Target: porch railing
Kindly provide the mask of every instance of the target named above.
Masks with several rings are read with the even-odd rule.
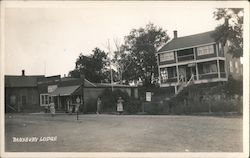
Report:
[[[15,108],[9,105],[6,106],[14,111],[17,111]]]
[[[194,60],[194,54],[188,54],[190,55],[177,56],[178,61],[180,62],[181,61],[185,61]]]
[[[211,72],[213,73],[209,73],[199,74],[199,79],[207,79],[218,78],[218,72]]]
[[[166,83],[170,83],[177,82],[177,77],[171,77],[173,78],[161,79],[161,83],[164,83],[162,84]]]

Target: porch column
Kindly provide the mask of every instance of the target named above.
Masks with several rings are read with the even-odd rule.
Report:
[[[196,62],[196,57],[195,48],[193,48],[194,59]]]
[[[175,87],[175,94],[179,93],[178,92],[177,85],[178,87],[177,83],[174,87]]]
[[[159,59],[160,61],[159,57],[160,59],[159,54],[156,54],[157,63],[158,67],[158,81],[160,85],[161,83],[161,78],[160,75],[161,77],[160,70],[160,63]]]
[[[196,79],[199,80],[199,76],[198,67],[198,63],[195,64],[196,70]]]
[[[229,71],[228,67],[229,65],[229,61],[224,60],[224,68],[226,75],[226,79],[228,79],[229,75],[227,74],[229,74],[228,70]]]
[[[174,52],[176,63],[178,63],[177,51],[174,51]]]
[[[220,69],[219,60],[217,58],[217,66],[218,76],[219,80],[221,78]]]
[[[178,65],[176,65],[177,78],[177,82],[179,82],[179,72]]]
[[[177,83],[179,83],[179,73],[178,64],[177,51],[174,51],[175,56],[176,60],[176,65],[177,63],[176,67],[177,77]]]
[[[219,50],[218,43],[215,44],[216,50],[216,54],[218,58],[219,56]]]

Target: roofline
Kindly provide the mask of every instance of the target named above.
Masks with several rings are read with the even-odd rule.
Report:
[[[96,87],[96,85],[85,78],[84,80],[85,80],[90,84],[95,87]]]
[[[206,46],[207,45],[216,44],[217,43],[215,40],[215,42],[203,44],[191,46],[189,47],[185,47],[177,49],[168,50],[166,51],[156,52],[156,54],[160,54],[170,52],[177,51],[181,50],[188,49],[195,47]]]
[[[34,86],[3,86],[6,88],[37,88],[39,86],[36,85]]]
[[[43,75],[24,75],[26,76],[18,75],[4,75],[4,77],[46,77]]]

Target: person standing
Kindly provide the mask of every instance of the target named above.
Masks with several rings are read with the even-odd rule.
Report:
[[[99,114],[100,114],[101,108],[101,106],[102,102],[100,97],[98,97],[97,102],[97,109],[96,113]]]
[[[76,99],[75,112],[78,113],[79,111],[80,104],[81,100],[80,101],[79,95]]]
[[[67,103],[66,112],[69,113],[70,113],[70,99],[68,98],[66,102]]]
[[[123,105],[124,99],[123,101],[122,97],[119,97],[119,98],[117,102],[117,110],[119,115],[123,113]]]
[[[53,118],[55,114],[55,105],[53,101],[53,100],[52,98],[50,105],[50,111]]]

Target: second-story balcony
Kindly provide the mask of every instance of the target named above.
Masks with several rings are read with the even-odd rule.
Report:
[[[189,49],[188,49],[177,51],[177,62],[188,61],[196,59],[195,58],[194,51],[193,53],[193,48]]]
[[[178,62],[185,61],[194,60],[194,54],[189,54],[191,55],[186,55],[177,57]]]

